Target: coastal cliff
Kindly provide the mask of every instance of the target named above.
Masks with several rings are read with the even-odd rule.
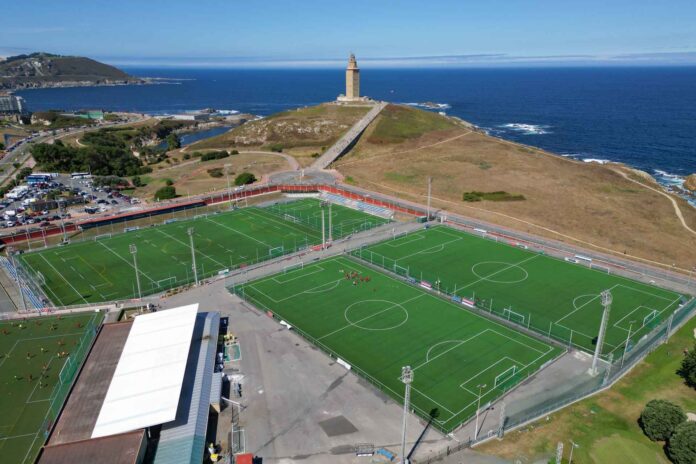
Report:
[[[696,193],[696,173],[688,176],[687,177],[684,184],[684,188],[689,190],[692,192]]]
[[[84,57],[64,56],[45,53],[33,53],[33,54],[8,57],[0,62],[0,89],[13,90],[31,88],[56,87],[69,87],[103,85],[146,84],[146,80],[134,77],[115,67]]]

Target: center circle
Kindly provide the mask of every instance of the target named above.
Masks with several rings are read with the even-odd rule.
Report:
[[[371,299],[358,301],[345,308],[344,315],[345,319],[350,325],[364,330],[375,331],[391,330],[403,325],[408,319],[408,311],[400,304],[387,300]]]
[[[510,284],[522,282],[528,278],[528,272],[522,267],[516,264],[496,261],[485,261],[474,264],[471,269],[472,273],[480,279],[486,281],[495,283]]]

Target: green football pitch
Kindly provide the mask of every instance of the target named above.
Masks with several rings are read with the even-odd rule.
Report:
[[[668,290],[645,284],[600,270],[562,260],[506,243],[497,242],[445,226],[436,226],[406,235],[355,251],[353,255],[418,281],[425,280],[441,291],[476,301],[477,306],[519,324],[589,351],[594,350],[603,311],[599,294],[604,290],[610,290],[613,298],[603,351],[605,355],[613,352],[614,360],[622,353],[630,329],[632,342],[636,341],[678,308],[687,298]]]
[[[272,312],[319,347],[347,363],[369,381],[397,400],[402,400],[404,387],[399,378],[403,366],[410,365],[413,370],[412,407],[424,418],[436,409],[438,414],[434,424],[442,431],[449,432],[474,415],[480,389],[482,404],[493,400],[560,354],[562,350],[537,339],[517,332],[444,299],[346,257],[335,257],[315,263],[293,267],[273,276],[237,286],[234,291],[257,307]]]
[[[87,314],[35,318],[0,323],[0,381],[2,388],[0,399],[0,453],[2,461],[21,464],[33,462],[45,440],[48,429],[57,416],[67,395],[73,378],[89,347],[102,318],[101,314],[91,313]]]
[[[226,213],[203,215],[190,219],[113,235],[107,234],[85,241],[23,254],[19,258],[21,265],[42,287],[47,296],[58,306],[132,298],[138,295],[134,260],[129,247],[135,245],[138,272],[142,295],[152,294],[192,282],[194,278],[188,229],[192,227],[198,279],[265,260],[321,243],[321,224],[322,204],[318,199],[307,198],[266,208],[250,207]],[[331,210],[333,235],[334,239],[388,222],[387,220],[341,206],[332,205]],[[328,209],[324,208],[325,226],[328,230]]]

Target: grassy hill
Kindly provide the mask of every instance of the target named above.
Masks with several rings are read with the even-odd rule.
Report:
[[[696,261],[696,235],[686,230],[678,219],[670,199],[659,193],[660,188],[649,176],[620,165],[604,165],[584,163],[492,137],[459,120],[404,106],[390,105],[368,128],[354,149],[335,163],[335,167],[353,184],[423,203],[425,199],[428,177],[433,176],[433,204],[437,207],[517,229],[598,250],[690,269]],[[696,230],[696,210],[677,197],[673,197],[691,228]]]
[[[141,81],[114,67],[85,57],[63,56],[44,53],[34,53],[29,55],[20,55],[7,58],[0,62],[0,88],[21,88],[99,84],[137,83]]]
[[[212,148],[217,149],[235,148],[239,150],[251,149],[266,150],[282,150],[296,156],[301,164],[308,164],[314,154],[320,154],[337,140],[368,111],[369,107],[359,106],[340,106],[332,104],[323,104],[279,113],[265,118],[249,122],[233,129],[224,134],[198,142],[190,147],[189,151]]]
[[[508,433],[502,441],[493,440],[478,448],[481,452],[527,463],[546,456],[554,455],[557,441],[565,441],[567,458],[570,439],[580,445],[574,452],[573,463],[600,464],[619,462],[638,464],[669,464],[663,448],[663,443],[650,441],[643,433],[638,423],[641,411],[647,402],[653,399],[665,399],[680,405],[686,412],[696,412],[696,395],[676,373],[683,358],[683,350],[693,347],[696,320],[692,320],[650,355],[612,388],[607,391],[568,407],[520,430]]]

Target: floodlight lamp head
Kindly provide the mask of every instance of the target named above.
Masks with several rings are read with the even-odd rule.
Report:
[[[606,307],[612,303],[612,295],[610,291],[606,290],[601,293],[601,304]]]
[[[129,246],[129,250],[131,254],[135,254],[137,252],[137,248],[135,244],[130,244]]]
[[[412,383],[414,375],[413,371],[410,366],[404,366],[403,368],[402,366],[401,380],[404,384],[408,384]]]

